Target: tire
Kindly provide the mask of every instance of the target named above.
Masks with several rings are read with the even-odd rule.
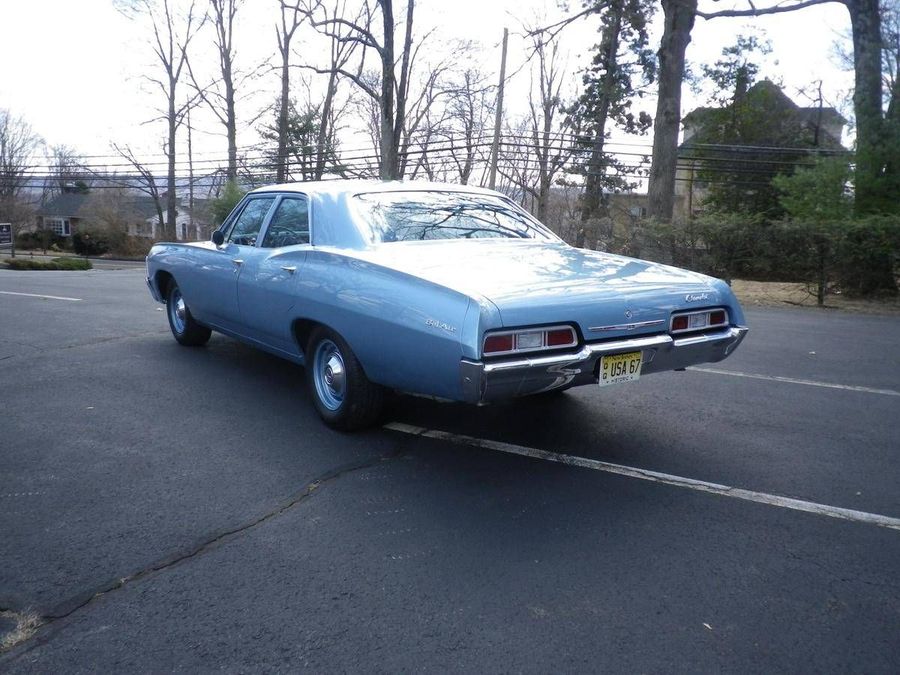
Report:
[[[340,431],[355,431],[374,425],[379,419],[384,408],[386,391],[383,387],[371,382],[366,376],[361,365],[348,345],[339,335],[324,327],[317,327],[311,334],[306,351],[306,373],[309,390],[318,413],[327,426]]]
[[[211,332],[209,328],[198,323],[191,314],[183,298],[176,282],[172,280],[167,289],[166,310],[170,328],[174,337],[179,344],[186,346],[202,346],[210,339]]]

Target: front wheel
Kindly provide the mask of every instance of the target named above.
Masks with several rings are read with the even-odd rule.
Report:
[[[187,346],[200,346],[204,344],[210,339],[211,333],[210,329],[198,323],[191,314],[176,282],[173,280],[169,285],[167,293],[167,314],[170,328],[176,340],[181,344]]]
[[[359,362],[347,344],[340,336],[321,326],[312,332],[306,352],[306,366],[307,380],[314,404],[320,416],[328,426],[343,431],[352,431],[370,426],[377,421],[384,407],[385,395],[384,388],[368,380]]]

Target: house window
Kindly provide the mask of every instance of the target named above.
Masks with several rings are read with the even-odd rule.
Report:
[[[646,207],[638,206],[632,206],[629,210],[629,214],[633,217],[638,218],[642,218],[646,217],[647,213]]]
[[[59,236],[71,236],[71,231],[70,220],[61,218],[45,218],[44,221],[45,228],[50,230]]]

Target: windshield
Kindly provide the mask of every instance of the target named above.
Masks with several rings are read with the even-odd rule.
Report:
[[[493,196],[437,191],[400,191],[356,194],[355,200],[365,225],[369,228],[372,243],[450,239],[517,238],[557,240],[553,234],[524,212],[520,211],[504,200]]]

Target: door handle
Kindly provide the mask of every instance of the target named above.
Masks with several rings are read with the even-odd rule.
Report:
[[[282,266],[281,269],[291,274],[292,274],[297,270],[296,266]]]
[[[234,264],[239,266],[243,264],[244,262],[244,260],[240,259],[233,259],[232,261]]]

